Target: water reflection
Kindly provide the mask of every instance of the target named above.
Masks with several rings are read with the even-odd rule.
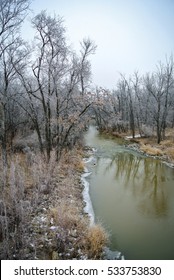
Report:
[[[90,185],[90,194],[95,214],[95,219],[101,221],[111,234],[111,249],[121,251],[125,255],[126,259],[174,259],[174,245],[173,241],[174,231],[174,206],[173,202],[174,192],[174,170],[159,161],[152,158],[143,157],[134,151],[129,150],[122,145],[122,143],[106,137],[99,136],[97,131],[92,127],[86,134],[86,144],[97,149],[95,153],[96,159],[95,164],[92,162],[86,166],[92,171],[88,178]]]
[[[166,181],[171,180],[171,177],[168,177],[168,170],[163,163],[157,160],[152,163],[152,159],[148,158],[136,157],[128,152],[122,153],[124,152],[115,154],[105,167],[105,172],[109,172],[110,169],[115,168],[115,178],[116,182],[121,183],[124,188],[131,190],[133,196],[137,198],[138,208],[144,215],[153,216],[158,216],[158,217],[167,215],[168,209],[168,203],[167,191],[165,185]]]

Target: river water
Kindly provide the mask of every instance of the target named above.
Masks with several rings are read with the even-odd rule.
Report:
[[[94,126],[90,126],[85,135],[85,141],[87,145],[96,149],[92,158],[86,164],[90,174],[87,178],[89,185],[89,192],[95,217],[95,221],[100,222],[110,234],[110,249],[121,251],[126,259],[145,259],[149,260],[156,259],[161,259],[165,260],[174,259],[174,170],[158,160],[148,157],[143,156],[127,148],[123,144],[123,140],[100,135]]]

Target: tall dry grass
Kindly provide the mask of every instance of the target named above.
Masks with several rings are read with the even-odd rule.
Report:
[[[85,249],[87,254],[89,258],[94,260],[97,259],[101,259],[103,256],[103,248],[107,245],[108,241],[108,235],[102,226],[98,224],[95,225],[90,227],[87,232],[86,239],[86,245]]]
[[[0,233],[0,259],[49,259],[85,259],[94,259],[101,258],[103,245],[105,244],[106,238],[104,230],[98,227],[88,229],[89,223],[88,217],[83,213],[82,188],[80,184],[80,175],[84,167],[82,161],[82,151],[78,150],[66,152],[59,163],[56,162],[56,157],[54,152],[52,152],[49,165],[40,154],[28,153],[16,153],[12,155],[5,173],[1,164],[0,165]]]
[[[141,145],[141,150],[147,154],[149,155],[156,156],[162,156],[163,154],[162,150],[160,148],[154,147],[148,144],[146,145]]]
[[[26,198],[25,193],[25,172],[21,167],[19,163],[19,159],[15,157],[11,159],[9,166],[6,171],[6,176],[5,180],[1,176],[1,183],[3,179],[4,180],[0,190],[1,196],[1,205],[0,214],[1,230],[2,234],[1,235],[1,259],[13,259],[20,248],[25,248],[25,241],[23,237],[26,230],[28,221],[27,216],[29,214],[31,207],[31,202]]]
[[[18,153],[12,155],[9,161],[9,166],[7,167],[5,177],[2,163],[0,167],[1,171],[0,182],[0,222],[0,255],[1,259],[6,259],[23,258],[26,246],[28,246],[26,237],[30,228],[31,216],[32,213],[40,201],[42,191],[49,193],[51,190],[51,183],[55,167],[55,162],[54,155],[50,161],[49,166],[38,153],[38,155],[32,154],[32,158],[29,154]]]

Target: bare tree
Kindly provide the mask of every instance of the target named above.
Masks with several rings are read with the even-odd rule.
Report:
[[[128,81],[125,76],[121,74],[121,78],[120,83],[121,85],[121,89],[124,93],[125,98],[124,100],[127,105],[128,112],[125,113],[128,113],[128,119],[133,139],[135,136],[136,123],[135,122],[135,96],[134,91],[132,87],[132,82],[130,77]]]
[[[90,63],[88,59],[88,58],[90,55],[95,53],[97,47],[94,42],[87,38],[88,39],[83,39],[83,41],[81,43],[81,53],[80,68],[80,72],[81,90],[81,94],[83,95],[87,86],[86,84],[84,83],[88,81],[91,73],[90,72]]]
[[[157,138],[157,142],[160,143],[162,139],[164,139],[165,136],[166,122],[169,110],[172,104],[172,94],[171,89],[173,92],[173,61],[172,56],[169,61],[167,61],[166,65],[164,65],[160,63],[157,68],[156,72],[152,74],[147,74],[146,78],[145,79],[145,86],[147,90],[150,95],[151,101],[151,115],[155,123],[156,127]]]
[[[62,150],[71,143],[75,143],[75,139],[79,133],[79,129],[83,127],[84,115],[91,104],[86,91],[90,74],[90,70],[89,55],[93,53],[95,49],[93,42],[88,39],[83,42],[81,51],[79,56],[71,51],[70,47],[66,44],[65,30],[62,18],[58,16],[51,17],[47,15],[44,10],[32,20],[33,28],[37,31],[34,40],[33,56],[34,60],[30,64],[30,68],[27,73],[18,72],[21,81],[25,90],[30,110],[23,105],[24,109],[31,118],[38,136],[41,151],[44,152],[43,143],[43,139],[45,143],[47,160],[49,161],[52,148],[56,146],[57,159],[60,158]],[[40,115],[37,114],[36,103],[40,110]]]
[[[32,21],[33,27],[37,31],[36,42],[36,59],[32,66],[32,70],[33,76],[36,82],[38,90],[34,89],[31,93],[42,105],[44,120],[45,140],[46,142],[47,158],[49,162],[49,160],[52,147],[52,136],[51,123],[53,115],[51,103],[53,103],[54,96],[56,95],[58,99],[58,90],[57,86],[60,82],[60,78],[65,74],[66,70],[67,49],[65,41],[65,30],[63,26],[63,22],[61,18],[56,16],[53,18],[45,14],[47,13],[43,11],[35,17]],[[59,106],[57,102],[57,111]]]
[[[1,0],[0,3],[0,57],[5,49],[9,47],[14,42],[10,40],[9,39],[13,33],[13,36],[19,29],[26,16],[27,12],[29,8],[30,2],[29,0]]]
[[[6,136],[7,128],[7,109],[8,99],[10,84],[14,78],[15,74],[13,63],[16,65],[21,65],[22,58],[22,54],[20,50],[19,36],[18,32],[21,24],[25,17],[29,6],[29,0],[1,0],[0,3],[0,76],[0,97],[1,117],[0,122],[1,130],[0,137],[2,152],[3,161],[4,165],[7,165],[7,134]]]

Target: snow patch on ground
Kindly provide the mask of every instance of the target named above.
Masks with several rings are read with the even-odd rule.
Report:
[[[92,173],[88,171],[87,167],[86,166],[83,175],[82,173],[81,180],[84,187],[83,194],[82,192],[83,196],[83,199],[85,203],[84,212],[88,214],[90,219],[90,225],[93,225],[94,223],[94,212],[92,204],[89,193],[89,182],[85,179]],[[84,158],[84,162],[87,163],[88,163],[93,160],[93,156],[89,157],[91,158],[85,159]]]
[[[134,137],[135,138],[141,138],[143,136],[139,134],[136,134]],[[133,139],[133,137],[134,136],[126,136],[125,139]]]

